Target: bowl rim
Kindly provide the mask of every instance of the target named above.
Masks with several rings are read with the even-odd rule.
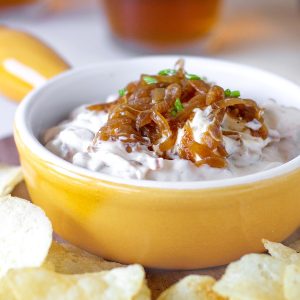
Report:
[[[163,181],[145,180],[120,178],[99,172],[93,171],[74,165],[54,154],[44,147],[27,126],[26,115],[28,115],[31,105],[37,101],[39,94],[49,87],[54,85],[61,80],[67,77],[76,77],[87,71],[90,72],[95,71],[104,66],[123,64],[154,59],[172,59],[176,60],[180,57],[187,60],[196,60],[210,62],[218,62],[224,65],[241,68],[254,72],[253,71],[288,84],[299,90],[299,98],[300,96],[300,86],[282,77],[267,71],[247,65],[231,62],[224,60],[198,56],[178,55],[152,55],[133,58],[107,61],[80,67],[76,67],[63,72],[47,81],[40,86],[29,93],[18,106],[15,116],[14,132],[15,136],[20,136],[23,143],[37,156],[44,161],[48,162],[57,169],[62,170],[67,170],[69,176],[74,175],[92,179],[98,179],[103,182],[127,186],[157,189],[194,190],[222,188],[249,184],[278,177],[294,171],[300,168],[300,155],[289,161],[279,166],[266,170],[247,175],[230,178],[213,180],[195,181]]]

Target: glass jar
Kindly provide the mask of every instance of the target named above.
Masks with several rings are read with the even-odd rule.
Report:
[[[40,0],[0,0],[0,9],[7,8],[11,8],[19,6],[28,5],[33,4],[39,1]]]
[[[144,44],[159,45],[169,45],[180,44],[197,40],[203,37],[210,31],[217,21],[221,0],[100,0],[105,10],[112,30],[115,35],[120,38],[128,41],[132,41]]]

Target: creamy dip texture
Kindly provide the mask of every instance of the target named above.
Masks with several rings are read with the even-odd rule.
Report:
[[[43,136],[43,143],[51,152],[75,165],[94,171],[124,178],[169,181],[196,181],[229,178],[258,172],[278,166],[296,157],[300,151],[300,110],[281,106],[274,101],[270,100],[260,104],[264,111],[264,119],[269,131],[267,138],[255,137],[246,131],[242,132],[240,138],[224,136],[224,145],[228,155],[226,168],[215,168],[205,165],[198,167],[189,160],[180,159],[177,154],[177,147],[180,143],[183,133],[179,128],[175,145],[168,153],[172,160],[161,158],[153,151],[149,151],[147,147],[137,144],[132,146],[131,152],[127,151],[122,141],[104,141],[98,140],[93,144],[94,138],[99,129],[107,122],[108,113],[88,110],[83,106],[74,110],[67,119],[58,125],[47,130]],[[206,130],[209,123],[207,117],[210,111],[210,105],[204,111],[199,108],[194,109],[194,117],[189,122],[196,142],[200,141],[202,135]],[[227,115],[222,122],[222,129],[227,130],[236,130],[238,125]],[[246,124],[249,129],[257,130],[262,125],[256,119]]]

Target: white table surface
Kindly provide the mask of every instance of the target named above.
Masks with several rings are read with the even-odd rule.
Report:
[[[195,46],[189,49],[180,49],[180,53],[187,54],[210,56],[247,64],[271,71],[300,84],[300,2],[296,0],[255,0],[251,1],[225,0],[221,21],[210,37],[201,47]],[[74,66],[80,66],[108,60],[124,58],[149,54],[144,50],[130,49],[119,44],[111,37],[104,18],[100,10],[94,7],[76,12],[53,15],[43,18],[0,14],[0,23],[25,30],[35,34],[50,44]],[[17,105],[0,96],[0,138],[11,134],[14,113]],[[162,53],[157,51],[156,54]]]

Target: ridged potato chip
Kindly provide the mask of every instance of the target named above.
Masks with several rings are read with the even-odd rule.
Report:
[[[11,166],[0,164],[0,197],[3,196],[9,195],[13,190],[15,186],[23,180],[23,177],[22,172],[20,167],[12,166]]]
[[[118,263],[112,262],[107,261],[100,257],[91,254],[77,247],[70,244],[64,243],[58,243],[53,241],[47,257],[45,263],[46,268],[53,268],[56,272],[60,273],[69,274],[78,274],[92,272],[97,272],[105,270],[109,270],[117,267],[121,267],[122,265]]]
[[[215,279],[209,276],[189,275],[184,278],[166,290],[161,294],[157,300],[219,300],[226,299],[213,292],[212,288],[215,283]]]
[[[300,298],[300,266],[296,265],[289,265],[288,267],[287,265],[284,275],[284,295],[286,300],[299,300]]]
[[[27,267],[38,267],[43,263],[48,253],[48,251],[52,241],[52,226],[42,209],[25,200],[14,197],[8,196],[6,197],[0,198],[0,277],[5,275],[8,270]]]
[[[300,254],[295,250],[284,245],[280,243],[272,242],[264,239],[263,242],[265,249],[269,252],[272,257],[279,259],[287,263],[298,264],[300,265]]]
[[[283,291],[283,278],[286,265],[284,262],[268,255],[262,254],[250,254],[244,256],[239,260],[230,264],[227,268],[222,278],[217,282],[213,288],[214,291],[225,297],[227,297],[231,300],[284,300]]]
[[[112,300],[150,300],[150,292],[145,283],[145,274],[143,268],[138,265],[132,265],[127,267],[114,269],[110,271],[104,271],[97,273],[89,273],[77,275],[71,275],[61,274],[41,268],[35,268],[12,270],[8,272],[6,276],[2,279],[2,283],[11,299],[20,300]]]

